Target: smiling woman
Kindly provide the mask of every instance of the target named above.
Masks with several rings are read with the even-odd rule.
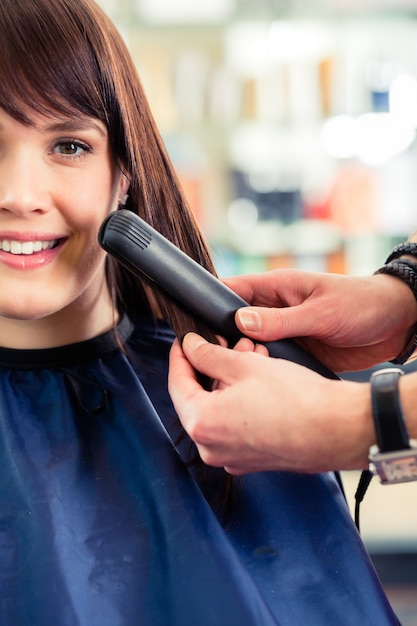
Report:
[[[257,474],[236,484],[224,470],[205,467],[178,421],[167,390],[168,354],[175,336],[193,329],[214,340],[209,330],[106,257],[97,240],[98,229],[108,213],[124,203],[211,272],[215,272],[208,250],[189,210],[153,120],[131,58],[114,26],[92,0],[0,0],[0,503],[0,623],[9,626],[204,626],[335,625],[388,626],[397,623],[352,521],[335,475]]]

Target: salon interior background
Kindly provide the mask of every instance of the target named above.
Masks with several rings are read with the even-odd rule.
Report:
[[[119,26],[136,62],[152,108],[191,205],[212,246],[220,275],[289,266],[307,269],[369,274],[382,264],[391,247],[417,228],[417,0],[153,0],[98,0]],[[417,549],[417,510],[415,506],[409,527],[400,529],[401,537],[409,537]],[[386,536],[381,526],[381,536],[371,533],[376,542]]]
[[[370,274],[381,265],[392,246],[417,228],[417,0],[173,0],[98,0],[120,28],[135,59],[153,111],[193,209],[210,242],[221,275],[289,266],[317,270]],[[378,562],[386,585],[394,583],[396,591],[393,597],[405,625],[417,626],[417,500],[415,483],[389,489],[374,481],[361,508],[361,530],[366,543]],[[350,499],[356,487],[357,474],[347,473],[343,478]]]
[[[417,0],[179,0],[98,0],[119,26],[135,59],[152,108],[191,205],[211,245],[220,275],[290,266],[314,270],[370,274],[383,263],[392,246],[417,228]],[[417,502],[415,482],[390,489],[373,481],[361,510],[361,531],[392,601],[405,626],[417,626]],[[352,510],[358,472],[343,473],[344,483]]]
[[[369,273],[382,264],[386,250],[417,228],[417,0],[210,0],[101,0],[100,4],[115,19],[135,57],[150,103],[190,202],[215,252],[219,273],[228,274],[287,266],[352,273]]]

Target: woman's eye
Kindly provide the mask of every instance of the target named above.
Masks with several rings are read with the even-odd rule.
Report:
[[[64,156],[81,156],[90,150],[88,146],[78,141],[72,140],[65,140],[60,142],[54,147],[54,152]]]

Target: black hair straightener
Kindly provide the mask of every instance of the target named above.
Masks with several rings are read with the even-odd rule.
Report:
[[[135,275],[143,280],[152,287],[162,290],[181,307],[202,321],[216,333],[224,337],[232,347],[243,336],[235,324],[234,316],[237,309],[249,305],[227,286],[174,245],[149,225],[136,214],[126,209],[121,209],[109,214],[100,227],[98,237],[99,243],[106,251]],[[288,360],[305,366],[328,378],[338,379],[337,375],[330,370],[306,351],[292,339],[282,339],[272,342],[264,342],[271,356]]]

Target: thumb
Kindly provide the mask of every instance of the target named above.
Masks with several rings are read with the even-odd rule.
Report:
[[[298,305],[291,307],[275,308],[250,306],[239,309],[236,313],[235,318],[238,328],[247,336],[258,340],[269,341],[283,338],[287,338],[307,336],[312,334],[314,329],[304,305]]]
[[[201,373],[215,380],[230,384],[238,379],[242,369],[246,369],[242,358],[245,352],[235,351],[219,345],[210,343],[195,333],[188,333],[184,338],[182,344],[182,349],[186,357],[193,367]]]

